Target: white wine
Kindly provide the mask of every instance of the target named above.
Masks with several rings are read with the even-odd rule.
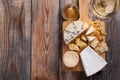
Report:
[[[92,5],[91,3],[92,8],[92,12],[99,17],[103,18],[108,17],[114,14],[118,11],[119,7],[119,0],[92,0]]]

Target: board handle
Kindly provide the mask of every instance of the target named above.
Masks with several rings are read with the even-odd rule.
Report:
[[[80,20],[82,21],[86,21],[84,22],[88,21],[88,0],[79,0],[79,9],[80,13],[79,11],[80,15]]]

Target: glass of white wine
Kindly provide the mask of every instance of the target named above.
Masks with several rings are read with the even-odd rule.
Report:
[[[119,10],[120,4],[120,0],[90,0],[90,11],[94,13],[92,14],[95,14],[97,17],[102,18],[107,18],[112,16]]]

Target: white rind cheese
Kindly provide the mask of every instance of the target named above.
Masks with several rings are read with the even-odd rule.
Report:
[[[101,70],[101,69],[107,65],[107,62],[99,55],[89,46],[85,48],[80,54],[81,59],[86,75],[86,76],[90,76],[96,73]]]
[[[67,27],[64,31],[64,35],[63,35],[65,43],[68,44],[77,37],[89,27],[90,26],[86,23],[81,21],[75,21],[73,22],[67,26]]]
[[[94,32],[94,30],[93,26],[91,26],[85,35],[89,35],[90,34],[93,32]]]
[[[91,36],[87,36],[88,41],[90,42],[96,38],[97,37]]]

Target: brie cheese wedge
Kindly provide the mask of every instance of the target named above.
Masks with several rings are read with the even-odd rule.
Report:
[[[80,54],[81,59],[85,72],[87,77],[93,75],[98,72],[102,69],[107,65],[107,62],[99,55],[89,46],[85,48]]]

